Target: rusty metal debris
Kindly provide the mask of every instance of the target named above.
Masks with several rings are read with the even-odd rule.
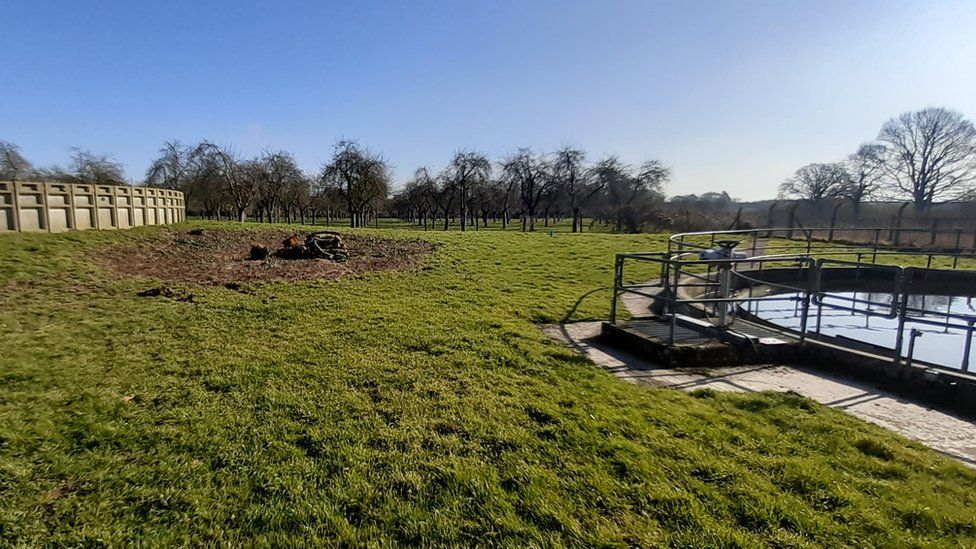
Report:
[[[302,242],[297,235],[293,234],[287,237],[282,243],[282,248],[275,253],[277,257],[288,259],[324,259],[339,262],[345,262],[348,258],[348,251],[339,233],[332,231],[319,231],[308,234]]]

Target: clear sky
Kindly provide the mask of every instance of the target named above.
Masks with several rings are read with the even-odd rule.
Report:
[[[582,146],[595,158],[612,151],[630,163],[658,157],[675,171],[669,195],[724,190],[745,200],[772,197],[781,181],[804,163],[838,160],[875,135],[886,118],[929,105],[948,106],[976,118],[976,1],[730,1],[717,2],[535,1],[269,2],[227,1],[7,1],[0,12],[4,54],[0,66],[0,139],[14,141],[35,164],[65,163],[71,146],[114,155],[138,181],[164,140],[213,140],[251,156],[269,148],[291,150],[306,170],[317,170],[338,137],[353,138],[384,154],[395,167],[399,184],[419,165],[442,166],[457,148],[471,148],[498,157],[521,145],[548,151],[563,144]]]

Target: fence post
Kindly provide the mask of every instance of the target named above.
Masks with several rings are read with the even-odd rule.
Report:
[[[817,313],[816,332],[819,337],[821,333],[822,317],[823,307],[821,291],[821,286],[822,264],[815,262],[814,264],[815,271],[813,275],[813,289],[815,298],[817,301]]]
[[[770,205],[768,209],[767,220],[767,229],[771,229],[767,233],[767,238],[771,238],[771,230],[773,227],[774,217],[773,213],[775,208],[779,203],[781,201],[777,200]],[[976,243],[974,243],[974,249],[976,249]],[[976,242],[976,239],[973,241]]]
[[[906,281],[910,279],[906,276],[906,271],[902,271],[899,276],[900,285],[901,292],[897,306],[897,328],[893,362],[896,367],[900,366],[901,362],[901,353],[904,341],[904,330],[906,319],[908,302],[910,290]]]
[[[953,256],[953,263],[952,268],[956,269],[958,265],[958,260],[959,256],[962,252],[961,247],[961,243],[962,229],[956,229],[956,237]]]
[[[838,211],[843,204],[843,202],[839,202],[834,208],[832,212],[829,232],[828,235],[828,242],[832,242],[833,240],[836,223]]]
[[[968,322],[968,328],[966,334],[966,340],[964,350],[964,355],[961,367],[962,372],[968,372],[970,359],[972,339],[974,328],[974,324],[976,324],[976,319],[970,319]]]
[[[678,297],[678,290],[680,283],[680,259],[676,262],[674,270],[675,274],[675,279],[673,289],[669,296],[669,303],[671,304],[669,328],[669,346],[673,346],[675,339],[676,318]]]
[[[612,298],[610,318],[611,323],[616,324],[617,316],[617,303],[619,295],[618,290],[620,285],[621,273],[621,268],[622,258],[618,253],[615,257],[614,275],[613,279]]]
[[[807,262],[808,274],[808,278],[802,302],[802,311],[799,342],[802,347],[806,340],[806,334],[808,322],[811,288],[813,282],[812,278],[813,274],[813,268],[808,258]]]
[[[916,328],[912,328],[909,335],[909,342],[908,353],[906,359],[906,366],[911,366],[913,359],[915,343],[917,338],[922,337],[922,331]]]
[[[801,203],[797,202],[790,207],[789,212],[789,225],[786,239],[793,240],[793,229],[796,224],[796,210]]]
[[[902,222],[904,211],[910,204],[909,202],[904,202],[898,211],[895,231],[895,235],[893,243],[896,247],[900,245],[900,239]]]
[[[872,264],[876,264],[877,253],[879,245],[880,235],[881,229],[875,229],[875,236],[873,246]]]

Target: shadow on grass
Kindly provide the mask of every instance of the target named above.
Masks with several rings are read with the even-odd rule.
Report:
[[[570,322],[573,316],[579,308],[583,301],[588,297],[598,292],[608,290],[608,287],[599,287],[585,293],[578,298],[571,309],[558,323],[563,324]]]

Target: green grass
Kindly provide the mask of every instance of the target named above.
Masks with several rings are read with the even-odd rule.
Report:
[[[140,241],[155,232],[146,228],[131,231],[0,236],[0,540],[9,545],[192,544],[388,544],[904,546],[976,544],[976,473],[900,437],[794,395],[687,393],[636,386],[619,381],[541,334],[536,323],[601,318],[607,314],[613,253],[656,249],[664,236],[428,232],[422,237],[443,244],[421,269],[318,282],[251,284],[247,294],[219,287],[187,287],[196,303],[134,296],[157,282],[116,276],[92,265],[99,246]],[[382,235],[417,237],[417,232],[386,231]]]

